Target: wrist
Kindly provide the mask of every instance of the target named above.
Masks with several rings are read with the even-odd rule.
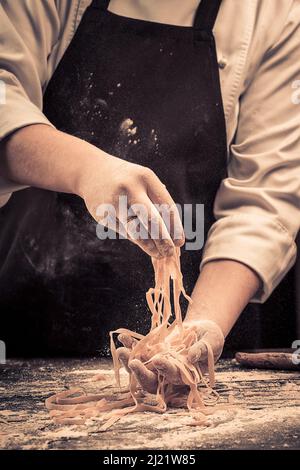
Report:
[[[200,313],[198,314],[193,314],[193,315],[186,318],[184,322],[189,325],[196,325],[201,323],[202,324],[206,326],[214,327],[219,330],[223,337],[226,338],[230,332],[231,330],[231,325],[229,321],[228,321],[225,316],[223,320],[218,318],[217,319],[215,315],[208,316],[204,316],[204,315]]]
[[[86,199],[87,195],[91,193],[95,186],[101,184],[101,180],[103,176],[104,172],[104,159],[106,155],[104,152],[88,144],[90,148],[86,152],[82,154],[82,158],[77,167],[73,182],[74,186],[74,193],[84,199]]]
[[[193,304],[189,306],[187,314],[187,319],[194,319],[199,320],[205,319],[214,321],[221,329],[225,337],[227,336],[243,310],[250,300],[259,283],[257,276],[248,268],[244,265],[238,262],[229,260],[218,260],[209,262],[204,265],[194,288],[192,295]]]
[[[204,328],[209,331],[209,330],[213,330],[218,332],[219,336],[224,338],[224,334],[220,326],[216,321],[209,319],[201,318],[199,315],[198,317],[185,319],[184,321],[184,325],[190,327],[197,327],[202,326],[200,327]]]
[[[194,324],[205,323],[208,325],[214,326],[219,329],[222,334],[225,338],[229,334],[232,325],[230,321],[230,313],[227,314],[225,309],[220,312],[216,304],[215,307],[213,304],[209,303],[204,299],[200,301],[197,298],[197,302],[193,301],[193,303],[189,307],[185,318],[185,322],[191,325]]]

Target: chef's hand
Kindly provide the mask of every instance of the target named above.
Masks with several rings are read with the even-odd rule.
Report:
[[[57,130],[48,125],[35,124],[24,127],[13,133],[0,144],[0,171],[2,176],[18,184],[36,187],[48,190],[75,194],[83,198],[90,213],[97,221],[109,226],[109,222],[104,221],[106,215],[98,211],[102,204],[110,205],[116,209],[116,228],[113,222],[112,229],[128,235],[130,239],[136,243],[152,257],[161,257],[173,253],[174,244],[181,246],[184,242],[183,230],[179,214],[174,202],[166,188],[156,175],[149,169],[139,165],[128,162],[110,155],[85,141]],[[145,239],[135,239],[136,235],[134,216],[147,228],[150,219],[154,231]],[[132,208],[129,219],[119,211],[119,196],[127,196],[128,206]],[[165,224],[162,212],[157,210],[155,204],[168,206],[170,214],[170,224]],[[141,212],[137,206],[131,207],[135,204],[140,204]]]
[[[181,246],[184,242],[184,233],[177,207],[163,183],[149,168],[128,162],[102,152],[101,163],[93,168],[87,170],[82,196],[91,215],[101,224],[127,237],[139,246],[152,257],[161,257],[173,255],[174,245]],[[125,203],[125,211],[119,209],[120,195]],[[166,211],[159,211],[155,205],[164,205]],[[142,227],[142,237],[138,235],[139,227]]]
[[[119,335],[119,340],[124,346],[118,349],[119,358],[127,370],[133,372],[143,389],[151,393],[155,393],[157,389],[157,380],[158,374],[164,376],[167,382],[172,384],[179,385],[183,384],[179,370],[166,356],[157,356],[150,364],[146,366],[138,359],[129,360],[130,352],[134,341],[129,337],[125,335]],[[207,372],[208,356],[207,344],[209,344],[213,353],[215,362],[218,360],[222,352],[224,344],[224,336],[219,326],[214,322],[210,320],[195,320],[183,322],[185,326],[193,328],[197,335],[197,339],[193,345],[188,349],[188,359],[193,364],[198,363],[203,373]]]
[[[211,347],[214,358],[215,364],[220,357],[222,353],[224,345],[225,340],[224,335],[221,329],[218,324],[211,320],[201,320],[185,321],[184,324],[189,326],[194,327],[197,334],[197,340],[190,348],[188,354],[188,359],[192,364],[199,363],[202,371],[205,372],[207,371],[208,359],[208,354],[207,343]]]

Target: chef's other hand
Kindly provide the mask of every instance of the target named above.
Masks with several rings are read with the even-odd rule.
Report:
[[[185,321],[184,326],[193,328],[196,333],[197,340],[194,343],[188,350],[188,359],[191,364],[198,364],[203,374],[208,371],[208,344],[210,347],[213,354],[214,363],[218,360],[221,355],[223,349],[225,338],[219,326],[214,322],[210,320],[194,320],[192,321]],[[182,382],[181,376],[178,368],[166,357],[161,356],[153,360],[153,365],[159,374],[163,375],[169,383],[180,385]]]
[[[119,339],[125,347],[118,349],[119,358],[126,368],[134,373],[143,389],[151,393],[156,393],[158,382],[157,380],[158,374],[165,376],[167,382],[176,385],[181,385],[183,384],[179,370],[166,356],[158,356],[146,367],[140,360],[136,359],[129,361],[130,348],[126,347],[125,345],[129,346],[126,335],[120,335]],[[188,351],[188,359],[193,364],[199,363],[202,373],[207,372],[208,358],[208,351],[207,344],[209,344],[212,350],[215,363],[221,355],[225,341],[224,336],[219,326],[214,322],[210,320],[195,320],[184,322],[185,327],[192,327],[196,333],[197,339]]]
[[[81,194],[90,213],[98,223],[128,238],[139,246],[152,257],[159,258],[172,255],[174,251],[174,245],[182,246],[184,242],[184,233],[178,210],[172,198],[164,185],[152,170],[143,166],[131,163],[110,155],[101,152],[99,164],[86,170]]]
[[[194,364],[199,363],[202,371],[206,371],[208,362],[208,352],[207,343],[211,347],[214,358],[215,364],[220,357],[222,353],[224,345],[225,339],[222,331],[218,324],[211,320],[194,320],[184,322],[185,324],[190,326],[194,326],[196,330],[198,339],[190,348],[188,354],[188,358],[190,362]]]

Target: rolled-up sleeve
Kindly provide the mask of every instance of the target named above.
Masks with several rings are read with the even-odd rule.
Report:
[[[295,262],[296,256],[295,238],[300,226],[300,96],[299,89],[300,81],[300,1],[295,0],[280,37],[274,46],[267,51],[240,99],[239,122],[235,138],[230,148],[228,168],[228,176],[222,183],[215,199],[215,211],[216,221],[209,233],[201,266],[212,260],[229,259],[241,262],[255,271],[262,281],[262,287],[251,302],[264,302]]]
[[[56,7],[55,0],[19,0],[15,1],[7,0],[1,0],[0,5],[0,125],[0,141],[15,131],[25,126],[35,124],[51,124],[42,112],[43,100],[43,87],[48,78],[48,65],[47,60],[53,47],[59,38],[60,22]],[[0,197],[7,199],[6,194],[19,188],[17,185],[6,180],[0,176]]]

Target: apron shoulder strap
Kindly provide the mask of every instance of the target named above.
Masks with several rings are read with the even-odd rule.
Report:
[[[212,31],[217,17],[222,0],[201,0],[195,16],[194,24],[194,28],[198,30]]]

